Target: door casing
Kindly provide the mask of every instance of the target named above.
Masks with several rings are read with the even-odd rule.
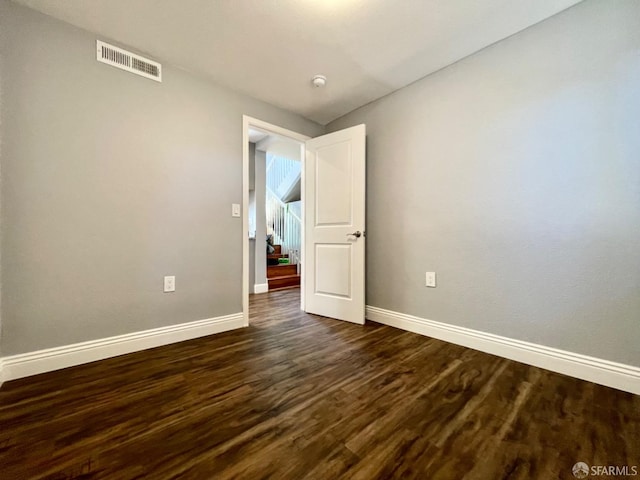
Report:
[[[243,114],[243,179],[242,212],[243,257],[242,264],[242,295],[243,323],[245,327],[249,325],[249,220],[248,212],[249,200],[249,128],[253,127],[273,134],[283,136],[300,143],[301,153],[301,198],[303,206],[305,199],[305,190],[304,186],[305,178],[304,171],[306,152],[305,142],[312,137],[307,136],[270,123]],[[301,262],[304,269],[305,256],[304,239],[304,229],[302,227],[301,250]],[[304,292],[304,270],[301,278],[301,292]],[[301,294],[301,307],[304,311],[304,295]],[[302,213],[302,223],[304,228],[305,221],[304,207]]]

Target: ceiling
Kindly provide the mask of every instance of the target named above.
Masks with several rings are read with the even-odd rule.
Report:
[[[249,142],[256,143],[266,138],[270,135],[270,133],[259,129],[250,127],[248,131]]]
[[[297,113],[323,125],[361,106],[390,93],[481,49],[576,4],[580,0],[179,0],[18,0],[17,2],[138,50],[154,58],[206,76],[216,83]],[[310,84],[314,74],[325,74],[328,79],[326,88],[316,89]]]

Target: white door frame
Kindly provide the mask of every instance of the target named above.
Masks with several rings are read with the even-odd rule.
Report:
[[[249,325],[249,220],[248,216],[249,198],[249,128],[253,127],[300,142],[301,154],[301,199],[304,205],[305,194],[304,185],[304,169],[306,153],[305,142],[311,138],[307,136],[284,128],[243,114],[243,183],[242,206],[242,223],[243,249],[242,274],[243,322],[245,327]],[[304,260],[305,256],[304,245],[304,224],[305,220],[304,209],[302,209],[302,231],[300,260],[303,265],[303,269],[300,282],[304,282]],[[301,308],[304,309],[304,295],[301,294]],[[301,291],[303,293],[304,283],[301,284]]]

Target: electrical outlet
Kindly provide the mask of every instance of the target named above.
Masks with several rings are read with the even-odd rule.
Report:
[[[175,290],[175,276],[165,276],[164,279],[164,292],[174,292]]]
[[[434,272],[426,272],[426,275],[425,286],[430,287],[436,287],[436,273]]]
[[[241,208],[240,204],[232,204],[232,216],[235,217],[240,217],[241,215]]]

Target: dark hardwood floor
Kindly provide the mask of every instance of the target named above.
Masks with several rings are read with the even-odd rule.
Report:
[[[572,479],[571,467],[580,460],[590,465],[640,465],[640,397],[374,323],[362,327],[302,313],[298,308],[299,290],[288,290],[255,296],[251,302],[251,327],[6,383],[0,390],[0,479],[9,479],[290,479],[510,479]]]

